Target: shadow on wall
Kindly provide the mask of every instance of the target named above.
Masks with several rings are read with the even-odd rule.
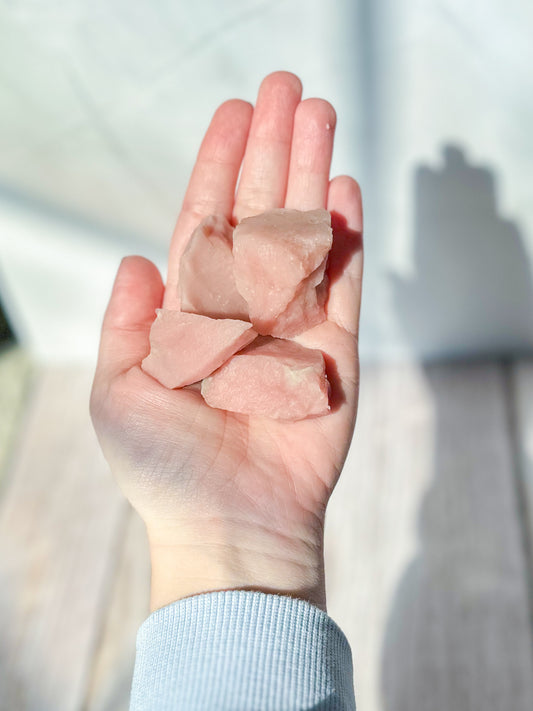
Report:
[[[444,148],[444,166],[436,170],[426,166],[419,167],[415,175],[414,278],[408,281],[393,276],[393,294],[398,320],[410,346],[423,357],[504,355],[533,350],[533,294],[529,260],[517,227],[498,215],[494,174],[488,169],[469,165],[461,148],[452,144]]]
[[[435,421],[432,480],[419,508],[418,553],[400,578],[388,616],[382,652],[381,680],[384,711],[468,709],[472,711],[511,708],[517,711],[529,710],[533,698],[532,649],[524,561],[516,509],[512,454],[509,442],[505,376],[498,362],[457,362],[451,367],[446,364],[425,364],[424,373],[433,404]],[[409,342],[431,355],[446,351],[469,356],[501,355],[531,348],[533,343],[531,278],[526,253],[516,226],[497,215],[494,175],[489,170],[468,165],[461,149],[450,145],[444,150],[445,163],[441,171],[422,167],[416,172],[415,280],[395,283],[397,314]]]

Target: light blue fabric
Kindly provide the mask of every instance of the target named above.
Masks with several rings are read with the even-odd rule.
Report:
[[[355,707],[351,651],[346,638],[338,626],[326,613],[305,601],[288,597],[248,591],[227,591],[202,594],[180,600],[153,613],[140,627],[137,638],[137,654],[132,689],[130,711],[327,711],[353,711]]]

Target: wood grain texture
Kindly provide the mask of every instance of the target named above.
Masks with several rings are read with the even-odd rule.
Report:
[[[0,621],[2,632],[0,643],[0,709],[9,711],[77,711],[83,702],[102,615],[101,605],[111,579],[118,530],[125,511],[125,504],[113,482],[99,449],[88,415],[88,402],[91,374],[84,369],[50,368],[39,374],[18,439],[18,443],[0,503]]]
[[[121,543],[120,554],[117,563],[111,595],[105,607],[104,621],[101,639],[95,653],[94,664],[85,711],[127,711],[128,707],[135,656],[136,634],[139,626],[149,616],[150,588],[150,565],[148,545],[144,524],[135,512],[129,508]]]
[[[356,697],[364,711],[405,711],[413,709],[524,710],[533,708],[533,665],[526,582],[526,566],[517,507],[512,450],[506,402],[506,380],[499,364],[376,367],[362,371],[360,417],[350,458],[333,499],[326,528],[329,611],[347,633],[354,653]]]
[[[20,347],[10,342],[0,341],[0,483],[9,458],[13,443],[16,437],[17,426],[24,410],[24,403],[30,387],[32,366],[29,354]]]
[[[326,555],[329,612],[347,634],[353,649],[357,706],[368,711],[527,710],[533,708],[533,667],[531,629],[528,616],[527,579],[508,414],[509,381],[499,363],[430,366],[409,365],[364,367],[362,374],[360,411],[352,450],[327,512]],[[149,561],[143,525],[117,491],[98,448],[87,413],[90,372],[60,368],[39,373],[0,498],[0,711],[127,711],[137,628],[148,613]],[[524,360],[513,370],[516,433],[524,476],[530,477],[533,387],[533,366]]]
[[[524,546],[527,553],[529,565],[530,605],[533,609],[533,459],[533,359],[521,359],[513,363],[510,368],[510,383],[511,419],[514,429],[514,442],[516,453],[519,502],[519,511],[522,517]]]

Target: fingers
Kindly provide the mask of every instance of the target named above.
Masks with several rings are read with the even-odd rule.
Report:
[[[331,388],[330,402],[332,413],[320,420],[322,429],[332,441],[346,441],[351,435],[357,407],[359,373],[358,350],[358,331],[363,261],[362,238],[362,209],[360,189],[355,180],[347,176],[340,176],[332,180],[329,186],[326,208],[332,213],[333,245],[328,259],[329,294],[326,306],[327,320],[315,327],[297,336],[294,340],[309,348],[316,348],[322,351],[326,360],[326,368]]]
[[[300,101],[302,90],[301,82],[296,76],[287,72],[277,72],[266,77],[260,87],[255,108],[236,198],[234,214],[239,221],[245,217],[258,214],[268,209],[283,206],[286,192],[295,112]]]
[[[355,419],[358,397],[359,369],[357,340],[348,332],[330,321],[326,321],[294,338],[294,340],[306,347],[319,350],[323,353],[326,364],[326,371],[330,387],[330,395],[329,399],[331,410],[327,416],[320,419],[320,425],[331,443],[349,441]]]
[[[106,313],[104,317],[95,380],[102,384],[108,382],[117,375],[140,363],[149,352],[149,331],[155,316],[155,310],[162,305],[164,286],[160,275],[155,265],[142,257],[132,256],[124,259],[119,267]]]
[[[334,110],[328,102],[317,99],[310,99],[300,103],[302,88],[300,80],[289,72],[277,72],[266,77],[259,90],[255,111],[245,102],[234,100],[222,105],[215,114],[202,144],[171,244],[164,304],[166,308],[179,308],[178,280],[181,255],[194,229],[203,218],[215,212],[231,216],[234,197],[235,203],[233,214],[237,220],[276,207],[286,206],[306,210],[325,206],[326,202],[336,116]],[[242,173],[235,198],[235,187],[243,155]]]
[[[229,220],[232,215],[236,185],[251,123],[253,109],[249,103],[239,100],[231,100],[221,105],[215,113],[201,145],[170,246],[168,264],[167,284],[164,301],[166,308],[179,308],[177,287],[180,257],[193,231],[205,216],[215,213],[224,214]]]
[[[287,191],[285,201],[285,207],[306,210],[321,208],[326,206],[330,169],[336,122],[336,115],[332,106],[326,101],[319,99],[309,99],[300,103],[296,111],[294,125]]]
[[[333,179],[330,183],[327,202],[327,208],[332,215],[333,243],[328,262],[329,294],[326,308],[328,320],[333,322],[353,335],[357,335],[359,322],[363,265],[363,250],[362,237],[363,223],[361,194],[357,182],[348,176],[340,176]]]

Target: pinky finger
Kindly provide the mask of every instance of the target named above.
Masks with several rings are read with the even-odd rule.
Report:
[[[358,183],[350,176],[339,176],[330,181],[328,193],[327,209],[332,215],[333,244],[328,263],[328,274],[330,282],[327,310],[327,318],[353,335],[357,336],[359,321],[363,266],[363,245],[362,238],[363,224],[361,192]]]

